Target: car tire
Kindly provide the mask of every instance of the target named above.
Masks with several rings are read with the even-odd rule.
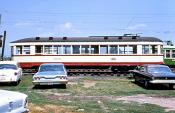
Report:
[[[12,84],[15,86],[17,86],[20,82],[21,80],[20,79]]]
[[[66,84],[62,84],[62,88],[65,89],[66,89]]]
[[[134,77],[134,81],[135,83],[139,83],[139,82],[138,78]]]

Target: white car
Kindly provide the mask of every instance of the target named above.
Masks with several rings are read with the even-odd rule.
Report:
[[[22,93],[11,91],[4,90],[0,90],[0,113],[24,113],[30,111],[27,108],[28,101],[27,100],[27,95]]]
[[[33,76],[33,84],[36,85],[48,85],[63,84],[65,88],[68,81],[67,73],[65,68],[64,65],[65,64],[59,63],[44,63],[46,64],[42,64],[39,68],[38,72]]]
[[[15,83],[13,84],[18,85],[21,79],[22,75],[22,69],[20,68],[18,63],[14,61],[0,61],[0,83]]]

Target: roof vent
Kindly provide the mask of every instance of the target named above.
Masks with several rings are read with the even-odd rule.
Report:
[[[40,37],[37,37],[34,39],[39,40],[40,40]]]
[[[63,40],[67,40],[67,37],[63,37]]]
[[[53,37],[49,37],[49,40],[53,40]]]
[[[122,39],[124,37],[120,36],[119,35],[118,39]]]
[[[106,36],[105,35],[104,40],[107,40],[108,38],[108,36]]]

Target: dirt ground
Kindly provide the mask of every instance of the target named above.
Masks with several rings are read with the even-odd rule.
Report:
[[[83,100],[96,100],[98,103],[100,105],[105,109],[103,106],[102,101],[110,100],[113,101],[123,101],[123,103],[139,102],[137,103],[142,104],[152,104],[160,106],[164,108],[165,110],[165,112],[174,111],[175,111],[175,98],[156,97],[147,96],[143,94],[138,94],[140,95],[128,96],[79,96],[61,95],[56,95],[51,98],[54,99],[52,98],[63,100],[68,100],[77,98]],[[73,112],[66,108],[68,107],[52,105],[46,105],[41,107],[33,105],[34,104],[29,104],[30,113],[49,113],[50,109],[52,111],[56,111],[53,113],[75,113]]]
[[[175,111],[175,98],[171,98],[159,97],[155,97],[147,96],[143,94],[139,94],[141,95],[127,96],[122,97],[122,96],[116,99],[117,100],[122,100],[127,103],[130,102],[128,103],[133,102],[137,102],[141,104],[145,104],[145,103],[157,105],[165,108],[165,112],[174,111]]]
[[[83,84],[85,85],[83,87],[87,88],[95,86],[96,83],[98,83],[94,81],[90,81],[86,80],[86,82],[85,80]]]
[[[50,105],[50,104],[42,106],[37,106],[31,103],[29,103],[29,106],[28,106],[30,110],[30,112],[28,113],[51,113],[49,112],[56,113],[74,113],[76,112],[72,112],[69,108],[68,110],[67,107],[62,106]]]
[[[49,96],[50,99],[61,100],[68,100],[68,101],[73,99],[88,100],[96,100],[100,106],[104,109],[104,111],[108,112],[105,107],[104,107],[102,102],[105,101],[109,100],[114,101],[122,101],[123,103],[127,103],[136,102],[140,104],[151,104],[160,106],[164,108],[165,110],[165,112],[174,111],[175,111],[175,98],[158,97],[154,96],[147,96],[143,94],[136,95],[130,96],[88,96],[84,95],[78,96],[71,96],[71,94],[63,93],[57,93],[49,92],[45,92],[45,94],[51,95],[53,96]],[[31,103],[29,105],[30,112],[28,113],[49,113],[50,111],[54,111],[54,113],[76,113],[70,110],[72,109],[66,109],[69,107],[65,106],[47,105],[42,106],[37,106]],[[87,88],[95,86],[97,82],[95,81],[86,80],[82,83],[84,84],[83,87]],[[74,82],[72,81],[68,83],[72,85],[77,85],[77,82]],[[44,92],[39,92],[38,90],[38,93],[42,93]]]

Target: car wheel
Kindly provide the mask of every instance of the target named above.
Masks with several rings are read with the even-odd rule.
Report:
[[[62,84],[62,88],[66,89],[66,84]]]
[[[148,81],[144,81],[144,86],[147,90],[148,89],[150,85]]]
[[[14,85],[17,86],[20,82],[20,80],[19,80],[15,82],[14,81]]]
[[[139,83],[138,77],[137,79],[135,76],[134,81],[135,83]]]

